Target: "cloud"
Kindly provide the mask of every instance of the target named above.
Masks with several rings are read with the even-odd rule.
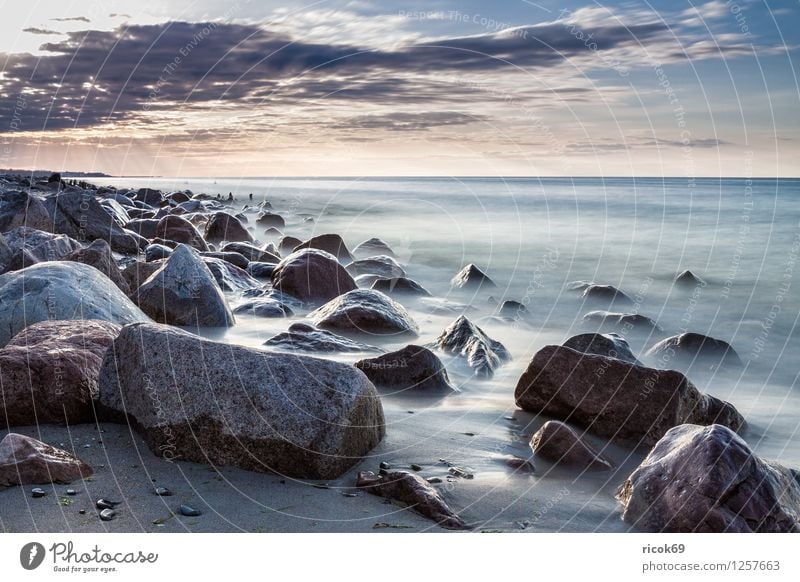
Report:
[[[22,32],[39,35],[60,35],[64,33],[48,29],[34,27],[30,27],[22,30]]]
[[[63,22],[78,22],[91,23],[90,19],[84,16],[78,16],[76,17],[65,17],[51,18],[50,21]]]
[[[447,111],[414,113],[410,112],[401,112],[385,114],[365,115],[351,117],[344,122],[333,126],[334,127],[352,129],[382,129],[390,131],[425,131],[435,127],[452,126],[460,126],[486,120],[486,116]]]

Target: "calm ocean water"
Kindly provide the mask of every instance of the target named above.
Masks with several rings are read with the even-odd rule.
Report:
[[[484,467],[497,452],[522,452],[528,430],[511,430],[500,420],[514,413],[513,390],[517,379],[536,349],[583,331],[582,316],[593,308],[564,288],[575,279],[615,285],[636,299],[635,310],[656,320],[664,329],[663,335],[628,338],[638,353],[665,336],[684,331],[700,332],[732,343],[746,365],[741,374],[689,376],[702,389],[733,402],[750,423],[745,438],[759,454],[796,467],[800,466],[800,335],[797,330],[800,310],[800,180],[687,179],[454,179],[407,178],[361,179],[218,179],[110,179],[96,182],[128,187],[151,187],[236,196],[238,206],[267,199],[286,220],[285,234],[304,238],[329,232],[341,234],[351,249],[365,239],[378,236],[390,244],[409,275],[452,306],[454,313],[440,314],[408,304],[422,330],[420,344],[433,339],[457,314],[459,305],[491,335],[509,347],[515,359],[491,381],[472,380],[456,361],[447,363],[463,391],[428,408],[440,424],[476,427],[485,438],[471,462]],[[450,291],[449,279],[470,261],[483,268],[498,285],[493,298],[523,301],[532,315],[528,324],[513,326],[493,319],[487,293],[467,297]],[[225,335],[224,340],[256,345],[288,326],[288,321],[238,317],[239,324]],[[676,273],[688,268],[708,283],[694,293],[676,292],[671,285]],[[389,422],[402,432],[405,402],[385,400]],[[434,437],[433,433],[388,442],[399,451]],[[253,234],[266,243],[262,228]]]

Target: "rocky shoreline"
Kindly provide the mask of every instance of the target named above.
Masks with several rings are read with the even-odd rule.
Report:
[[[391,395],[439,399],[459,398],[447,371],[453,361],[477,383],[497,376],[513,357],[500,337],[492,337],[470,313],[470,302],[488,302],[502,287],[476,264],[442,276],[465,301],[464,310],[431,295],[424,282],[412,280],[388,243],[374,237],[350,249],[339,234],[293,237],[281,212],[267,202],[239,208],[204,194],[73,184],[55,174],[44,180],[0,175],[0,366],[5,434],[0,450],[0,506],[7,510],[24,498],[30,518],[1,522],[5,529],[173,531],[188,517],[203,531],[301,530],[313,520],[337,530],[405,529],[517,530],[488,510],[453,493],[484,477],[460,461],[421,453],[419,462],[390,463],[380,457],[385,442],[410,433],[397,411],[384,409]],[[518,455],[499,457],[504,474],[537,474],[539,461],[551,468],[536,483],[546,491],[549,471],[564,471],[579,484],[586,471],[604,475],[603,504],[616,504],[621,527],[648,531],[787,532],[800,529],[800,483],[797,471],[758,458],[747,445],[747,420],[732,404],[700,391],[687,375],[700,368],[721,375],[740,369],[743,363],[729,343],[693,332],[667,337],[657,322],[629,309],[633,301],[624,290],[592,282],[575,282],[567,290],[593,309],[583,316],[596,330],[538,350],[517,382],[513,401],[527,420],[517,432],[526,444]],[[231,515],[198,508],[206,492],[183,477],[205,471],[214,479],[230,473],[245,491],[263,486],[289,508],[308,504],[321,518],[291,513],[266,524],[239,516],[221,488],[213,496]],[[285,329],[256,350],[196,335],[236,326],[238,316],[286,320]],[[434,341],[423,345],[411,305],[454,316]],[[490,321],[507,326],[536,326],[524,301],[500,301]],[[123,486],[107,467],[111,459],[127,475],[146,465],[149,484],[138,475]],[[676,276],[674,286],[685,291],[707,283],[688,271]],[[647,333],[647,349],[636,355],[624,337]],[[557,492],[547,500],[531,499],[527,513],[545,515]],[[330,354],[358,354],[355,365],[323,359]],[[533,485],[526,483],[514,494],[521,503]],[[394,521],[374,521],[388,512]]]

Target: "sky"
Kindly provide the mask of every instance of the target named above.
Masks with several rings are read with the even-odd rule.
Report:
[[[199,176],[710,176],[800,176],[800,86],[795,64],[800,54],[800,1],[744,0],[569,2],[516,0],[338,1],[299,2],[246,0],[180,2],[172,0],[33,0],[1,3],[0,36],[0,168],[99,171],[114,175]]]

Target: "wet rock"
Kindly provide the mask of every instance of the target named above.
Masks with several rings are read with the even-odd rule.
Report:
[[[564,342],[563,345],[577,351],[589,354],[598,355],[619,359],[637,365],[642,365],[632,352],[628,343],[624,338],[614,333],[608,334],[604,334],[586,333],[573,336]]]
[[[588,284],[583,290],[582,297],[586,300],[600,303],[622,305],[628,305],[633,304],[632,299],[622,291],[613,286],[607,285]]]
[[[302,323],[295,323],[290,326],[287,331],[276,335],[266,341],[263,345],[276,349],[286,351],[296,351],[316,353],[338,353],[381,352],[379,348],[358,342],[324,330],[317,329],[312,326]]]
[[[67,483],[90,476],[93,472],[89,466],[69,453],[27,436],[9,432],[0,442],[0,486],[5,487],[9,486],[46,483]]]
[[[371,238],[361,243],[355,247],[352,254],[359,257],[368,257],[378,255],[383,255],[391,257],[395,257],[395,254],[388,244],[379,238]]]
[[[172,254],[173,249],[167,246],[160,244],[149,244],[145,250],[145,261],[150,262],[167,258]]]
[[[134,299],[141,309],[157,322],[175,325],[206,327],[231,327],[234,323],[234,317],[221,290],[217,284],[213,275],[197,251],[187,245],[182,244],[177,247],[159,270],[143,283],[134,293]]]
[[[382,336],[417,336],[418,326],[403,306],[381,293],[373,290],[357,289],[333,299],[308,315],[318,328],[353,334],[364,334]]]
[[[281,258],[252,244],[241,242],[232,242],[225,245],[220,249],[224,252],[235,252],[241,254],[250,261],[278,263]]]
[[[189,194],[185,192],[178,192],[173,192],[166,196],[166,198],[169,202],[177,205],[192,200]]]
[[[157,496],[163,497],[168,496],[172,496],[173,494],[171,490],[165,487],[156,487],[153,493]]]
[[[558,421],[548,421],[533,436],[530,442],[531,448],[535,454],[550,461],[555,464],[567,465],[583,469],[609,469],[613,467],[612,463],[605,458],[571,428],[567,425]]]
[[[282,255],[288,255],[292,253],[297,246],[304,242],[298,238],[290,236],[285,236],[278,242],[278,249]]]
[[[241,242],[253,242],[253,237],[237,218],[226,212],[217,212],[212,214],[205,226],[205,230],[204,237],[207,242],[212,242],[217,243],[222,241]]]
[[[75,489],[69,488],[64,492],[69,496],[75,496],[77,495],[77,491]]]
[[[33,498],[41,498],[46,496],[48,494],[41,488],[36,487],[31,490],[31,494]]]
[[[278,229],[274,227],[271,227],[264,230],[264,236],[271,238],[279,238],[283,237],[283,233]],[[299,244],[303,241],[300,241],[297,238]],[[296,244],[291,247],[294,248]]]
[[[64,234],[76,239],[92,241],[98,239],[106,240],[114,251],[127,254],[135,254],[147,244],[141,237],[120,227],[111,215],[97,200],[91,192],[62,192],[45,200],[44,204],[52,221],[52,232]]]
[[[245,256],[237,252],[214,252],[210,251],[201,253],[201,256],[205,258],[212,258],[225,261],[241,269],[246,270],[250,262]]]
[[[583,317],[583,322],[588,325],[595,325],[599,328],[605,327],[619,331],[640,331],[649,332],[654,331],[661,332],[662,328],[652,319],[641,314],[612,312],[600,310],[587,312]]]
[[[702,393],[681,373],[638,366],[618,359],[582,353],[564,346],[546,346],[536,353],[516,386],[515,397],[517,405],[524,410],[547,415],[574,423],[595,434],[625,443],[651,445],[658,441],[671,427],[687,422],[702,424],[721,423],[738,431],[745,421],[731,404]]]
[[[0,347],[5,346],[14,335],[29,325],[42,321],[52,320],[97,319],[122,325],[134,322],[147,321],[148,317],[137,307],[104,275],[94,268],[80,263],[58,261],[38,264],[16,272],[0,275],[0,321],[5,322],[0,328]]]
[[[188,505],[182,504],[179,508],[179,513],[184,516],[191,517],[196,517],[202,515],[202,512]]]
[[[160,259],[150,262],[144,262],[138,261],[129,265],[122,270],[122,273],[131,290],[131,295],[135,295],[136,290],[151,276],[156,272],[162,268],[166,259]]]
[[[371,284],[371,289],[384,293],[388,295],[405,296],[409,297],[413,296],[424,297],[430,297],[431,295],[427,290],[414,280],[404,277],[399,277],[389,278],[381,277],[375,279]]]
[[[510,318],[515,320],[527,317],[529,313],[526,306],[520,302],[512,300],[507,300],[503,302],[498,311],[499,316]]]
[[[350,275],[333,256],[323,251],[312,249],[306,249],[291,254],[279,262],[272,275],[272,280],[274,288],[309,303],[323,303],[356,289],[356,284]]]
[[[100,519],[103,521],[109,521],[113,520],[116,516],[116,512],[112,509],[103,509],[99,514]]]
[[[0,352],[0,385],[2,389],[2,404],[0,408],[0,426],[19,426],[43,423],[75,424],[94,421],[93,398],[97,396],[99,370],[106,350],[120,331],[120,326],[106,321],[76,320],[72,321],[44,321],[30,325],[15,336]]]
[[[458,273],[451,279],[451,286],[455,288],[465,289],[469,290],[488,289],[496,288],[496,284],[480,269],[475,264],[468,264]]]
[[[203,261],[211,272],[216,282],[223,291],[240,291],[260,287],[261,283],[253,278],[244,270],[222,259],[204,256]]]
[[[380,476],[368,471],[360,471],[357,477],[356,486],[365,489],[372,494],[404,503],[421,515],[432,520],[442,527],[449,529],[470,529],[467,525],[445,502],[431,484],[413,473],[405,471],[392,471]]]
[[[164,200],[164,197],[162,192],[158,190],[149,188],[141,188],[135,193],[134,199],[154,207],[160,206]]]
[[[316,249],[324,251],[332,255],[343,263],[351,263],[353,258],[342,238],[337,234],[322,234],[314,237],[298,245],[293,249],[293,253],[304,249]]]
[[[271,279],[273,273],[278,264],[276,263],[258,262],[252,261],[249,262],[246,270],[251,276],[257,279]]]
[[[739,356],[732,346],[724,341],[700,334],[690,332],[667,338],[652,346],[645,354],[646,359],[661,368],[675,368],[681,370],[686,370],[690,368],[715,370],[720,369],[740,369],[743,365]]]
[[[150,218],[144,218],[140,219],[131,220],[126,224],[126,228],[139,235],[148,239],[152,239],[157,237],[157,229],[160,219]]]
[[[105,240],[99,239],[91,243],[89,246],[76,250],[65,256],[63,260],[82,263],[93,267],[108,277],[121,291],[127,295],[131,292],[130,288],[122,273],[117,265],[109,245]]]
[[[392,278],[405,277],[405,273],[402,267],[390,256],[385,255],[383,256],[374,256],[367,258],[354,261],[346,266],[347,271],[354,276],[369,274],[373,274],[388,278]]]
[[[153,452],[191,461],[239,467],[248,470],[277,472],[295,478],[330,479],[340,476],[380,441],[385,432],[382,405],[374,387],[361,372],[346,364],[294,354],[280,354],[207,340],[177,329],[155,324],[127,325],[109,349],[100,374],[100,407],[104,414],[120,420],[126,412]],[[141,385],[147,377],[146,389]]]
[[[112,509],[121,503],[116,501],[111,501],[104,498],[101,498],[96,501],[95,505],[97,509],[102,509],[100,510],[108,509]]]
[[[25,227],[45,231],[51,230],[52,224],[49,214],[41,199],[29,193],[18,191],[7,191],[0,194],[0,232],[7,232],[18,227]]]
[[[473,370],[476,376],[490,378],[498,367],[511,359],[509,352],[500,342],[492,339],[479,327],[462,315],[446,328],[435,340],[435,345],[444,352],[465,358],[468,366]]]
[[[415,345],[409,345],[402,349],[373,358],[364,359],[357,362],[353,365],[362,371],[376,386],[399,390],[420,390],[438,392],[447,392],[457,390],[451,384],[445,367],[439,358],[427,348]]]
[[[702,287],[706,287],[706,282],[695,274],[688,270],[685,270],[677,275],[674,282],[676,286],[687,288]]]
[[[7,246],[17,254],[24,249],[36,260],[32,263],[58,260],[83,247],[80,243],[66,235],[59,235],[22,226],[15,228],[4,235]]]
[[[256,223],[260,226],[265,227],[285,228],[285,221],[283,217],[278,214],[270,212],[261,212],[256,219]]]
[[[108,212],[119,227],[126,228],[127,223],[129,222],[131,218],[127,211],[124,207],[114,200],[109,198],[100,199],[99,201],[102,207]]]
[[[293,316],[293,312],[290,307],[280,302],[270,298],[257,298],[240,305],[234,309],[234,314],[245,314],[259,317],[274,318],[280,318]]]
[[[208,245],[193,224],[181,216],[173,215],[167,215],[160,219],[156,228],[156,237],[162,239],[169,240],[188,245],[200,251],[209,251]]]
[[[652,532],[753,533],[800,532],[800,482],[797,471],[759,459],[739,436],[721,425],[703,426],[686,424],[670,429],[654,447],[639,467],[630,475],[616,495],[623,507],[623,520],[643,530]]]

